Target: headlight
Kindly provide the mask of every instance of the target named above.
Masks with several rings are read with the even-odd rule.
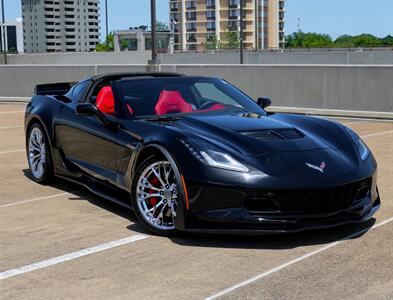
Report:
[[[228,154],[218,149],[214,146],[207,143],[198,141],[192,144],[188,142],[182,141],[183,143],[190,151],[195,158],[205,164],[213,167],[245,173],[249,171],[249,169],[238,161]],[[197,143],[199,146],[197,150],[196,147],[192,145]]]
[[[368,157],[370,153],[370,151],[369,149],[359,136],[351,129],[347,127],[345,128],[352,139],[354,143],[357,148],[358,153],[362,160],[366,160]]]

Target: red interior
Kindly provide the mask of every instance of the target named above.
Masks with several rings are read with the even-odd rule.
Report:
[[[192,112],[192,106],[186,102],[178,91],[171,91],[163,90],[160,94],[158,101],[155,107],[155,111],[157,115],[161,115],[171,113],[183,113]]]
[[[186,102],[184,98],[181,95],[179,91],[173,91],[163,90],[160,94],[158,101],[155,107],[155,111],[157,115],[161,115],[171,113],[187,113],[193,111],[192,105]],[[115,115],[115,103],[112,88],[109,86],[104,86],[97,95],[96,104],[97,107],[102,113]],[[225,106],[221,104],[214,104],[213,106],[207,109],[201,110],[195,110],[198,111],[208,111],[219,110],[225,108]],[[134,112],[131,106],[128,103],[126,106],[130,114],[133,114]]]
[[[97,96],[96,103],[97,108],[102,112],[106,114],[115,114],[115,109],[114,98],[112,90],[113,89],[109,86],[104,86],[100,91]]]
[[[200,110],[197,111],[211,111],[220,110],[225,108],[226,107],[222,104],[217,103],[217,104],[212,105],[211,107],[206,109]]]
[[[97,96],[96,104],[97,108],[105,114],[114,115],[115,113],[115,99],[113,96],[112,88],[109,86],[104,86],[100,91]]]

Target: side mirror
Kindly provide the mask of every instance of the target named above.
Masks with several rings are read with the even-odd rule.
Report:
[[[258,97],[257,104],[264,109],[270,106],[271,106],[272,102],[270,98],[266,98],[260,97],[259,99]]]
[[[100,111],[96,106],[90,103],[84,103],[82,104],[78,104],[76,108],[76,111],[77,115],[82,116],[93,116],[97,118],[99,122],[103,124],[103,126],[107,127],[112,130],[115,130],[119,128],[120,124],[118,121],[114,120]]]

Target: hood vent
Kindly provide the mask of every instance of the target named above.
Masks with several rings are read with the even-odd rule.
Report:
[[[304,137],[304,134],[302,133],[298,130],[294,128],[282,128],[280,129],[272,129],[253,131],[248,131],[240,132],[240,133],[249,137],[257,139],[262,141],[279,140],[286,140],[299,139]]]

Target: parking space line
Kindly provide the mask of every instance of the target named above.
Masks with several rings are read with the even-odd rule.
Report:
[[[370,230],[372,230],[387,224],[393,221],[393,217],[388,219],[377,224],[373,226],[359,231],[349,235],[335,242],[330,243],[314,251],[310,252],[295,259],[278,266],[267,271],[259,274],[249,279],[232,286],[204,299],[207,300],[211,300],[225,295],[231,292],[240,288],[248,285],[254,282],[284,269],[288,267],[304,260],[308,258],[316,255],[324,251],[343,243],[348,240],[363,234]]]
[[[345,123],[341,123],[341,124],[346,126],[349,125],[357,124],[362,123],[368,122],[370,121],[362,120],[361,121],[357,121]]]
[[[142,240],[146,239],[150,236],[142,235],[134,235],[126,238],[113,241],[77,251],[60,256],[39,262],[13,269],[5,271],[0,273],[0,280],[1,280],[19,275],[48,267],[59,264],[79,258],[96,253],[124,245],[136,242]]]
[[[362,136],[360,137],[365,138],[375,136],[381,135],[389,133],[393,133],[393,130],[389,130],[391,131],[387,131],[378,133],[370,134]]]
[[[47,196],[36,198],[33,199],[16,202],[3,205],[0,205],[0,209],[2,208],[19,205],[22,204],[29,203],[37,201],[44,200],[57,197],[63,196],[71,194],[72,193],[66,192],[65,193],[61,193]]]
[[[0,152],[0,154],[6,154],[19,152],[23,152],[27,149],[19,149],[15,150],[3,151]]]
[[[0,130],[11,129],[22,128],[25,126],[2,126],[4,127],[0,127]]]
[[[23,113],[26,111],[2,111],[4,112],[0,112],[0,114],[8,114],[19,113]]]

